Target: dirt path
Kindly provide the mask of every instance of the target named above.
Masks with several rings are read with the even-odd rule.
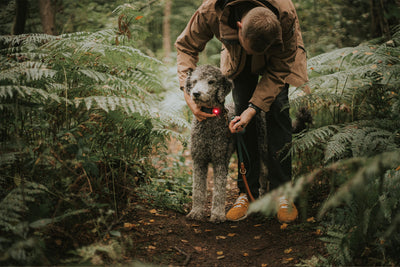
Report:
[[[213,224],[209,222],[199,222],[186,219],[185,215],[169,210],[156,209],[147,203],[136,198],[137,202],[133,211],[125,217],[125,221],[132,223],[132,228],[123,233],[133,241],[132,249],[126,259],[133,259],[152,264],[170,266],[227,266],[231,267],[240,266],[292,266],[299,263],[303,260],[310,259],[313,255],[324,254],[324,244],[320,240],[314,224],[297,222],[281,230],[281,224],[274,218],[266,218],[260,215],[253,215],[240,222],[227,222],[219,224]],[[226,209],[230,209],[238,194],[235,180],[237,163],[231,163],[230,168],[230,173],[227,184],[227,198]],[[172,153],[183,148],[177,143],[172,143],[170,147]],[[212,169],[209,167],[208,180],[208,189],[212,188]],[[210,190],[208,194],[209,198],[208,209],[210,209],[211,195]],[[188,167],[191,163],[189,153],[187,152]]]
[[[184,266],[292,266],[317,254],[323,254],[323,244],[311,224],[298,222],[290,225],[284,230],[275,218],[266,218],[260,215],[253,215],[240,222],[227,222],[220,224],[214,224],[207,222],[199,222],[187,220],[185,215],[166,210],[155,209],[143,202],[137,204],[137,208],[126,217],[127,221],[137,222],[123,235],[128,235],[133,241],[133,249],[127,257],[145,262],[159,265]],[[234,195],[230,194],[227,209],[234,199]]]

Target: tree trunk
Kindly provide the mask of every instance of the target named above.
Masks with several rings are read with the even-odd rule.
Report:
[[[28,0],[17,0],[16,3],[16,12],[15,16],[11,33],[13,35],[23,34],[24,32],[25,26],[28,10]]]
[[[171,8],[172,4],[172,0],[166,0],[165,3],[164,11],[163,26],[163,43],[164,61],[166,62],[170,62],[171,46],[171,39],[170,26]]]
[[[55,23],[56,1],[56,0],[39,0],[39,7],[40,15],[43,31],[43,32],[47,34],[54,35],[56,34]]]
[[[370,1],[371,11],[371,28],[372,36],[375,37],[379,37],[383,36],[387,38],[390,38],[390,29],[389,24],[385,16],[385,4],[386,0],[372,0]]]

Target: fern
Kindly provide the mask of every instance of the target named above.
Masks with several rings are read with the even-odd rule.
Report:
[[[17,187],[7,194],[7,195],[0,203],[0,232],[4,238],[0,239],[0,262],[11,259],[17,262],[38,263],[38,259],[42,252],[38,243],[38,240],[28,234],[29,232],[29,228],[26,221],[24,220],[24,216],[29,210],[28,204],[35,202],[36,196],[45,193],[48,189],[42,185],[32,182],[23,182]],[[9,234],[4,233],[10,232],[15,235],[13,240],[8,239]],[[18,178],[15,179],[20,182]]]
[[[19,223],[22,218],[22,214],[28,210],[27,202],[34,202],[35,200],[34,195],[45,193],[47,189],[42,185],[30,182],[28,182],[12,190],[0,203],[0,225],[4,230],[9,231],[17,231],[15,224]]]
[[[1,193],[0,226],[6,235],[4,240],[0,238],[1,259],[10,264],[15,264],[14,253],[21,255],[34,244],[39,248],[47,234],[43,229],[55,223],[61,224],[67,219],[64,215],[70,216],[85,211],[80,219],[84,220],[99,208],[105,206],[114,210],[116,215],[108,220],[117,218],[126,201],[117,201],[135,186],[135,182],[156,175],[152,159],[154,153],[160,161],[165,153],[166,139],[172,136],[184,139],[183,135],[174,129],[188,127],[188,122],[179,110],[165,110],[161,95],[167,91],[161,74],[166,71],[161,62],[135,48],[134,31],[130,38],[114,28],[91,33],[83,32],[53,36],[41,34],[29,34],[17,36],[0,36],[0,58],[2,74],[0,78],[0,137],[0,177],[4,177],[4,183],[11,191],[15,186],[11,178],[20,175],[35,184],[44,184],[60,200],[57,206],[53,199],[48,200],[49,207],[44,208],[41,220],[32,221],[24,220],[21,211],[32,216],[30,206],[7,205],[8,201],[17,201],[14,191]],[[43,235],[39,238],[29,236],[25,239],[15,238],[20,227],[26,233],[33,229]],[[28,191],[21,191],[20,196],[30,201],[35,201]],[[17,263],[34,264],[34,260],[27,257]],[[177,82],[168,82],[172,88],[178,88]],[[38,250],[32,254],[45,258]],[[93,208],[89,213],[87,207]]]

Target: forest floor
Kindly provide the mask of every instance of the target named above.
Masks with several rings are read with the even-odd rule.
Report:
[[[316,230],[315,225],[309,222],[304,223],[296,222],[287,226],[279,223],[276,218],[266,218],[258,213],[238,222],[226,222],[218,224],[188,220],[185,215],[169,210],[155,209],[146,202],[141,201],[136,203],[137,208],[125,217],[125,221],[138,222],[124,235],[129,235],[135,249],[126,255],[126,259],[135,259],[142,262],[168,266],[291,266],[303,263],[304,260],[310,259],[314,255],[324,255],[324,245],[320,239],[320,232]],[[237,194],[231,190],[227,203],[227,208],[231,207]]]
[[[322,233],[318,229],[318,222],[310,218],[301,218],[289,225],[281,225],[275,217],[266,217],[260,214],[253,214],[239,222],[226,222],[218,224],[214,224],[207,221],[195,221],[187,219],[185,214],[176,211],[155,206],[154,201],[149,197],[145,197],[135,190],[127,190],[129,195],[121,196],[125,201],[129,197],[129,205],[121,212],[121,219],[107,227],[110,233],[115,232],[119,233],[118,237],[107,234],[100,242],[98,247],[91,245],[96,250],[92,253],[90,249],[80,251],[85,255],[92,255],[81,262],[96,265],[101,265],[105,263],[110,266],[118,265],[133,266],[159,266],[227,266],[231,267],[240,266],[294,266],[319,255],[326,255],[324,243],[320,239]],[[97,239],[97,232],[89,231],[90,227],[85,224],[74,223],[50,230],[53,237],[47,241],[47,246],[51,249],[55,258],[65,258],[71,249],[93,244]],[[238,190],[234,179],[236,170],[236,163],[231,163],[227,186],[226,211],[232,206],[238,195]],[[207,209],[210,214],[212,179],[212,170],[210,167],[208,178],[208,200]],[[117,255],[113,255],[109,248],[115,239],[120,245]],[[184,204],[184,211],[189,212],[192,203]],[[187,155],[187,165],[190,166],[190,157]],[[171,149],[183,149],[181,147]]]
[[[123,220],[131,223],[132,227],[123,235],[128,235],[133,242],[131,251],[126,255],[126,260],[133,259],[157,265],[175,266],[291,266],[302,263],[318,255],[325,255],[324,243],[320,240],[321,232],[317,229],[318,223],[309,218],[302,218],[289,225],[281,225],[276,218],[270,217],[268,218],[260,214],[254,214],[239,222],[226,222],[218,224],[214,224],[207,221],[194,221],[187,219],[185,215],[171,210],[158,209],[151,205],[151,200],[142,200],[136,196],[133,210]],[[234,180],[235,164],[230,164],[231,173],[228,177],[226,211],[232,206],[239,193]],[[211,205],[212,170],[210,167],[208,178],[208,203],[207,208],[209,214]],[[185,207],[186,212],[190,210],[190,204]],[[180,149],[174,146],[170,146],[171,150]]]

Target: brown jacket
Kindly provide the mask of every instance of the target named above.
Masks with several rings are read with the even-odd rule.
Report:
[[[198,60],[198,53],[202,51],[207,43],[214,36],[222,42],[221,63],[221,69],[223,73],[233,79],[242,71],[245,64],[246,53],[240,45],[237,30],[229,27],[228,22],[230,7],[238,3],[248,2],[269,8],[277,15],[282,27],[282,37],[277,44],[270,48],[264,56],[252,56],[252,72],[262,75],[250,102],[264,110],[269,112],[270,106],[283,87],[286,82],[298,87],[308,80],[307,74],[306,55],[296,12],[291,0],[238,0],[230,1],[222,10],[217,0],[205,0],[192,17],[184,30],[177,39],[175,46],[177,50],[177,62],[179,82],[182,89],[189,69],[194,69]]]

